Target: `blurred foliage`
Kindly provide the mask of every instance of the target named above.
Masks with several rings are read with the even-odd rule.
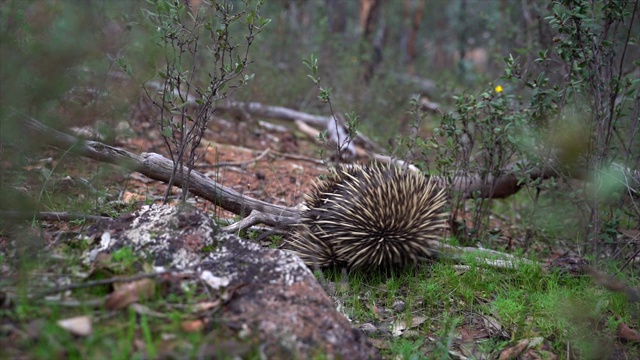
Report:
[[[102,85],[108,72],[114,65],[114,61],[125,39],[128,24],[118,22],[126,22],[129,12],[134,8],[134,3],[126,2],[105,3],[100,2],[45,1],[39,2],[5,1],[0,8],[0,35],[2,40],[0,45],[2,90],[2,119],[13,118],[12,112],[19,111],[55,126],[94,122],[95,118],[69,118],[58,116],[57,111],[66,106],[95,103],[109,95]],[[93,117],[104,115],[107,109],[99,108],[88,114]],[[11,139],[2,137],[6,141]]]
[[[24,166],[42,158],[39,140],[25,134],[19,126],[23,116],[30,116],[56,128],[74,125],[94,124],[96,120],[107,120],[114,116],[114,109],[126,111],[119,97],[110,95],[104,85],[104,79],[112,63],[107,55],[116,51],[118,38],[109,33],[110,21],[131,9],[131,3],[121,3],[108,6],[104,3],[95,2],[44,1],[38,2],[16,1],[4,1],[0,6],[0,152],[2,164],[0,171],[0,208],[32,210],[38,200],[31,187],[41,181],[43,189],[51,174],[41,172],[25,170]]]
[[[452,110],[443,115],[429,147],[436,151],[435,170],[453,179],[461,174],[477,174],[484,190],[478,192],[491,194],[498,186],[500,176],[515,176],[530,192],[534,210],[538,203],[541,190],[547,190],[544,195],[569,201],[551,210],[554,215],[573,222],[573,238],[589,240],[582,243],[598,255],[602,239],[613,242],[622,216],[631,227],[637,227],[640,216],[637,205],[638,175],[633,173],[640,163],[640,153],[637,138],[640,109],[639,97],[640,69],[629,53],[637,39],[630,34],[639,25],[633,22],[637,3],[622,0],[613,2],[555,1],[552,5],[551,14],[545,17],[554,33],[554,46],[540,49],[531,64],[512,55],[505,57],[505,72],[498,85],[477,95],[468,90],[453,97],[456,101]],[[476,196],[471,209],[467,208],[463,193],[453,203],[454,223],[462,222],[453,229],[462,228],[456,235],[463,238],[469,235],[476,241],[486,238],[492,205],[484,196]],[[536,222],[537,212],[533,210],[522,224],[531,231],[545,226]],[[576,183],[575,178],[587,178],[592,181]],[[575,206],[575,211],[566,212],[567,205]],[[625,128],[630,132],[618,131]]]

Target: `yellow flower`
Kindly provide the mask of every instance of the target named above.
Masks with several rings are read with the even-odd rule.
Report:
[[[496,93],[499,93],[503,91],[503,90],[502,86],[498,85],[499,86],[496,86],[494,90],[495,90]]]

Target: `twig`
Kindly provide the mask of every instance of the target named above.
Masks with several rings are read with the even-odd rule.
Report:
[[[98,221],[111,219],[110,217],[67,212],[41,212],[35,213],[24,211],[0,211],[0,216],[3,218],[9,218],[21,220],[33,219],[45,221],[66,221],[85,220]]]
[[[239,231],[250,227],[257,224],[264,224],[276,227],[277,226],[284,226],[297,224],[298,220],[294,218],[284,218],[276,216],[269,214],[262,213],[254,210],[247,217],[228,226],[222,228],[222,231],[230,233],[234,233]]]
[[[586,267],[585,272],[590,275],[595,283],[611,291],[625,294],[630,302],[640,302],[640,288],[632,287],[625,283],[608,274],[599,271],[592,267]]]
[[[77,284],[73,284],[44,291],[40,293],[33,296],[33,299],[38,299],[65,291],[96,286],[105,285],[116,283],[127,282],[148,278],[152,278],[161,276],[172,273],[172,271],[163,271],[164,272],[138,274],[128,277],[116,277],[107,279],[95,280]]]
[[[215,164],[202,164],[195,166],[198,168],[209,168],[213,167],[214,168],[224,167],[235,166],[243,167],[253,163],[255,163],[259,161],[271,151],[271,149],[267,148],[255,158],[251,160],[240,162],[222,162]]]
[[[320,165],[326,165],[324,164],[326,163],[321,160],[300,155],[291,154],[287,153],[283,153],[275,151],[272,151],[273,154],[279,156],[290,159],[303,161],[310,162]]]

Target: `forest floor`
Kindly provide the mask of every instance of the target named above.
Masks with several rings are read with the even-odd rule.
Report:
[[[629,359],[639,355],[637,332],[640,325],[639,304],[628,303],[624,295],[610,292],[593,284],[589,277],[557,273],[549,274],[539,267],[529,267],[517,272],[459,267],[450,263],[411,267],[395,273],[353,274],[330,270],[320,275],[339,310],[368,335],[386,358],[494,358],[547,359],[583,357]],[[160,358],[169,341],[159,336],[150,341],[144,328],[133,331],[134,347],[124,345],[129,338],[115,344],[116,353],[92,349],[106,344],[97,340],[86,341],[86,335],[65,335],[52,321],[69,315],[75,310],[56,306],[44,307],[23,297],[32,285],[47,286],[42,279],[65,275],[64,271],[86,272],[90,270],[74,265],[55,267],[48,261],[30,264],[24,254],[45,252],[51,255],[82,250],[81,246],[62,241],[67,235],[80,233],[86,224],[81,221],[36,221],[44,241],[16,247],[10,231],[0,233],[1,264],[0,273],[0,309],[1,313],[0,346],[21,358],[81,358],[131,353],[140,358]],[[298,205],[319,175],[326,172],[326,165],[319,161],[318,151],[322,148],[315,140],[286,123],[278,123],[276,129],[263,127],[258,121],[240,121],[217,118],[211,121],[200,146],[202,156],[195,169],[221,184],[247,196],[274,204],[292,207]],[[47,150],[46,154],[20,169],[26,175],[21,190],[26,194],[39,194],[43,211],[70,211],[111,216],[137,210],[144,204],[161,203],[167,184],[61,152]],[[152,123],[135,120],[128,129],[129,136],[117,139],[113,144],[134,153],[155,152],[168,156],[163,139]],[[492,217],[491,228],[496,229],[492,245],[494,250],[523,253],[525,232],[509,219],[498,214]],[[540,242],[529,246],[529,252],[547,254],[535,258],[542,263],[550,263],[572,251],[563,245]],[[235,219],[236,215],[219,209],[203,199],[191,198],[192,203],[216,219]],[[181,323],[186,341],[203,341],[203,335],[187,331]],[[89,196],[76,179],[86,179],[97,192]],[[113,315],[93,313],[108,325]],[[566,261],[581,261],[580,257],[571,254]],[[181,192],[175,188],[172,193],[175,199]],[[72,202],[78,206],[73,209],[67,208]],[[10,172],[12,164],[4,162]],[[637,276],[630,281],[640,282]]]

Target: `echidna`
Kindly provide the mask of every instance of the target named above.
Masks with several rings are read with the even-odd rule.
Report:
[[[361,267],[400,265],[433,255],[441,231],[446,228],[448,214],[445,210],[446,196],[445,190],[429,177],[391,165],[374,163],[363,166],[339,166],[333,169],[326,179],[316,184],[312,192],[305,197],[307,209],[302,212],[299,229],[290,243],[294,251],[310,266],[326,267],[335,264],[346,265],[350,268]]]

